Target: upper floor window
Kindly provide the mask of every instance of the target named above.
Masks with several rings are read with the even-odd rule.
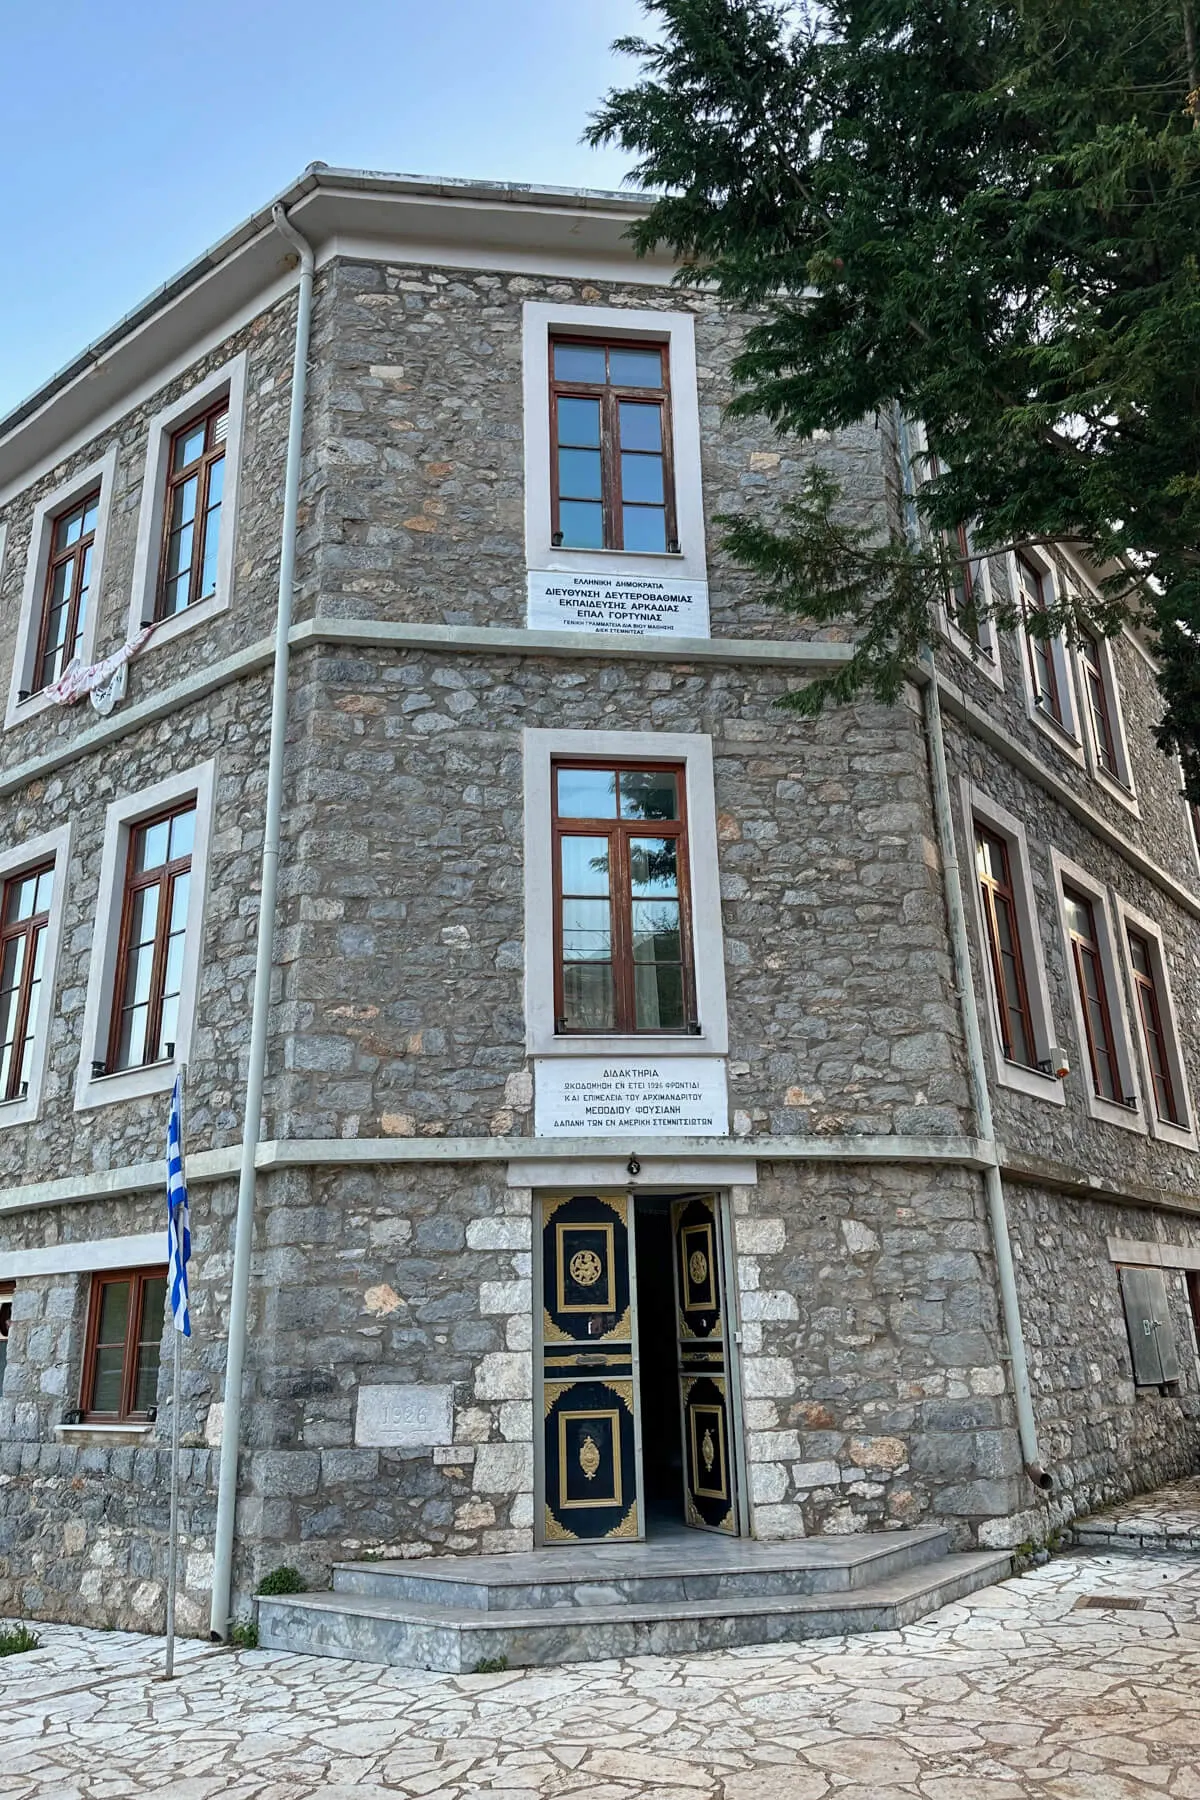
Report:
[[[192,854],[195,836],[196,804],[192,798],[175,809],[132,827],[129,838],[107,1067],[108,1072],[133,1068],[173,1058],[178,1034],[179,1001],[182,988]]]
[[[1086,699],[1090,716],[1097,763],[1104,772],[1119,781],[1123,780],[1107,685],[1102,665],[1098,641],[1088,633],[1080,633],[1079,656]]]
[[[173,434],[170,441],[161,568],[155,616],[164,620],[217,593],[218,552],[230,407],[226,395],[211,410]]]
[[[98,487],[53,521],[39,634],[34,665],[34,692],[53,684],[82,649],[92,573],[101,494]]]
[[[1009,847],[1002,837],[976,822],[976,861],[993,983],[1000,1040],[1005,1058],[1028,1068],[1037,1068],[1034,1025],[1025,968]]]
[[[552,772],[553,846],[555,881],[555,1011],[557,1032],[687,1032],[695,1026],[683,768],[665,765],[628,767],[575,761],[555,763]]]
[[[38,1017],[38,1002],[44,970],[54,871],[53,861],[10,878],[3,886],[0,902],[0,1103],[24,1098],[27,1091]]]
[[[1065,913],[1094,1090],[1097,1097],[1121,1105],[1126,1104],[1094,904],[1091,898],[1068,885],[1064,890]]]
[[[661,553],[679,551],[671,451],[668,351],[666,344],[550,337],[551,479],[552,542],[555,547]]]
[[[1180,1104],[1172,1068],[1173,1057],[1158,980],[1154,950],[1151,939],[1129,926],[1127,934],[1131,973],[1141,1026],[1147,1065],[1153,1086],[1156,1112],[1159,1119],[1171,1125],[1182,1126],[1186,1123]]]
[[[93,1277],[80,1403],[85,1419],[115,1423],[148,1419],[156,1406],[161,1344],[165,1320],[166,1270],[149,1268],[101,1274]]]
[[[1045,616],[1051,602],[1047,589],[1051,575],[1018,552],[1017,564],[1026,621],[1024,637],[1035,702],[1043,713],[1065,729],[1069,725],[1061,675],[1052,639],[1029,628],[1029,619]]]

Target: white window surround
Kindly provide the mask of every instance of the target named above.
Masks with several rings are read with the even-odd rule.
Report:
[[[969,850],[974,913],[988,1002],[989,1034],[996,1080],[1002,1085],[1056,1105],[1065,1105],[1064,1083],[1055,1076],[1011,1062],[1004,1056],[998,1023],[998,1005],[986,924],[975,865],[975,831],[976,821],[1003,838],[1008,847],[1022,958],[1038,1057],[1044,1061],[1057,1041],[1032,884],[1026,831],[1019,818],[981,792],[964,777],[961,787]]]
[[[1039,704],[1033,679],[1026,631],[1022,625],[1013,635],[1019,656],[1028,716],[1061,750],[1081,767],[1086,767],[1081,730],[1073,660],[1062,632],[1047,640],[1063,704],[1064,719],[1061,725]],[[1035,546],[1026,546],[1021,551],[1053,584],[1057,597],[1061,587],[1059,574],[1053,563]],[[1009,582],[1016,606],[1024,612],[1023,589],[1016,552],[1009,551],[1006,559]]]
[[[725,1055],[728,1039],[711,739],[704,734],[529,729],[523,732],[524,769],[525,991],[527,1047],[531,1055],[624,1057]],[[606,758],[636,766],[648,759],[678,761],[685,765],[690,891],[697,1012],[701,1030],[696,1036],[666,1033],[606,1034],[555,1034],[554,982],[556,949],[553,928],[553,853],[551,811],[551,758],[582,757]]]
[[[146,463],[139,512],[132,587],[126,634],[131,640],[153,616],[156,603],[162,542],[170,444],[173,435],[227,393],[229,401],[229,421],[226,442],[225,475],[219,527],[216,590],[213,595],[158,623],[143,655],[227,609],[231,603],[248,355],[244,351],[154,416],[149,427]]]
[[[6,729],[30,719],[54,704],[43,690],[29,695],[24,701],[18,697],[33,685],[54,522],[75,503],[98,486],[100,495],[92,555],[92,567],[80,654],[84,665],[94,661],[106,547],[114,491],[117,449],[115,443],[102,458],[86,467],[38,502],[33,511],[5,721]]]
[[[38,1116],[43,1089],[51,1022],[55,1015],[53,1004],[57,961],[61,940],[69,857],[70,826],[64,826],[0,854],[0,894],[7,880],[51,859],[55,868],[46,934],[46,946],[26,1094],[23,1098],[0,1103],[0,1129],[30,1122]]]
[[[169,778],[148,789],[115,800],[107,807],[93,945],[84,1013],[75,1102],[76,1110],[167,1091],[173,1084],[178,1066],[188,1060],[198,986],[214,782],[214,763],[208,762]],[[124,880],[130,830],[142,819],[193,795],[197,806],[175,1058],[99,1076],[92,1076],[92,1063],[106,1057],[124,894]]]
[[[1115,949],[1116,937],[1107,889],[1079,865],[1051,849],[1066,979],[1071,996],[1078,1051],[1077,1069],[1091,1116],[1146,1136],[1147,1126],[1141,1101],[1141,1087],[1134,1058],[1124,983]],[[1129,1108],[1095,1095],[1087,1044],[1087,1034],[1066,914],[1064,885],[1074,887],[1092,901],[1118,1066],[1126,1095],[1135,1103]]]
[[[637,308],[567,305],[528,301],[523,305],[523,378],[526,560],[528,569],[578,571],[591,568],[627,574],[705,581],[707,577],[694,319],[690,312]],[[611,550],[554,548],[551,542],[551,463],[548,341],[552,330],[570,334],[668,341],[676,520],[681,552],[648,554]]]
[[[1090,773],[1097,784],[1134,814],[1140,816],[1140,810],[1135,792],[1118,682],[1112,640],[1096,635],[1094,640],[1107,703],[1108,716],[1112,727],[1118,774],[1115,778],[1101,767],[1098,755],[1095,732],[1089,707],[1086,703],[1086,674],[1081,666],[1078,671],[1080,703],[1087,720],[1086,743]]]
[[[0,1281],[17,1280],[51,1274],[84,1274],[153,1266],[166,1262],[164,1232],[157,1231],[121,1237],[85,1240],[0,1252]]]
[[[1115,895],[1115,905],[1121,929],[1120,934],[1122,960],[1129,988],[1130,1008],[1147,1102],[1146,1108],[1150,1131],[1158,1138],[1193,1150],[1197,1148],[1196,1122],[1187,1074],[1181,1051],[1182,1039],[1173,995],[1162,931],[1154,921]],[[1164,1031],[1166,1056],[1176,1097],[1188,1125],[1182,1126],[1158,1118],[1153,1078],[1146,1049],[1128,941],[1129,927],[1144,938],[1150,948],[1153,973]]]

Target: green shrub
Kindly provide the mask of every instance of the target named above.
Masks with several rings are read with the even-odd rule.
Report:
[[[281,1565],[264,1576],[260,1582],[257,1591],[259,1596],[279,1596],[306,1592],[306,1582],[297,1569],[290,1565]]]
[[[35,1650],[40,1647],[40,1638],[22,1622],[10,1627],[0,1627],[0,1658]]]
[[[503,1656],[492,1658],[484,1658],[477,1662],[473,1672],[477,1674],[490,1674],[506,1672],[508,1668],[507,1658]]]
[[[246,1616],[234,1623],[230,1629],[230,1643],[236,1648],[245,1650],[257,1648],[259,1639],[257,1622],[251,1617]]]

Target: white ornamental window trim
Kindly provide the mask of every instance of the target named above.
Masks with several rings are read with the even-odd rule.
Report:
[[[526,300],[523,307],[523,381],[526,563],[529,571],[585,571],[655,576],[705,582],[707,575],[694,314],[687,311],[577,305]],[[638,341],[668,343],[676,515],[679,552],[649,553],[556,547],[552,544],[549,343],[552,332]]]
[[[715,1056],[728,1053],[728,1036],[712,742],[706,734],[526,729],[523,734],[525,880],[525,989],[526,1047],[531,1055],[565,1057]],[[647,759],[682,763],[685,775],[689,845],[689,871],[697,1034],[684,1036],[672,1033],[555,1033],[554,881],[551,782],[552,760],[573,757],[608,759],[634,767]]]
[[[75,1088],[75,1111],[171,1090],[179,1065],[188,1062],[198,993],[215,783],[215,762],[208,761],[110,803],[106,811],[99,886]],[[95,1072],[106,1056],[122,919],[129,838],[137,824],[179,801],[195,800],[195,827],[175,1050],[174,1057],[106,1074]]]
[[[51,1022],[55,1016],[54,997],[63,928],[66,886],[70,852],[70,825],[65,825],[0,853],[0,896],[9,879],[48,861],[53,863],[53,882],[45,942],[45,955],[38,998],[38,1016],[25,1094],[11,1101],[0,1103],[0,1129],[37,1120],[40,1110],[47,1064]]]
[[[98,633],[102,584],[104,578],[116,472],[117,446],[113,443],[103,457],[86,465],[40,500],[33,508],[4,729],[24,723],[56,703],[55,684],[33,691],[33,685],[55,522],[77,502],[98,488],[99,496],[87,608],[83,622],[79,666],[93,663]]]
[[[1060,942],[1078,1053],[1077,1070],[1090,1116],[1146,1137],[1148,1133],[1139,1072],[1139,1063],[1134,1044],[1109,890],[1086,869],[1052,848],[1051,861],[1061,937]],[[1091,902],[1119,1074],[1132,1105],[1127,1106],[1096,1094],[1090,1062],[1087,1031],[1067,916],[1066,887],[1074,888]]]

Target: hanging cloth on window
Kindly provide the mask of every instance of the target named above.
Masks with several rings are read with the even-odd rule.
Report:
[[[59,705],[73,705],[86,695],[90,695],[93,708],[106,717],[124,697],[127,683],[127,665],[144,647],[154,628],[152,624],[144,627],[116,651],[100,662],[85,666],[78,658],[72,660],[57,681],[45,690],[47,697]]]

